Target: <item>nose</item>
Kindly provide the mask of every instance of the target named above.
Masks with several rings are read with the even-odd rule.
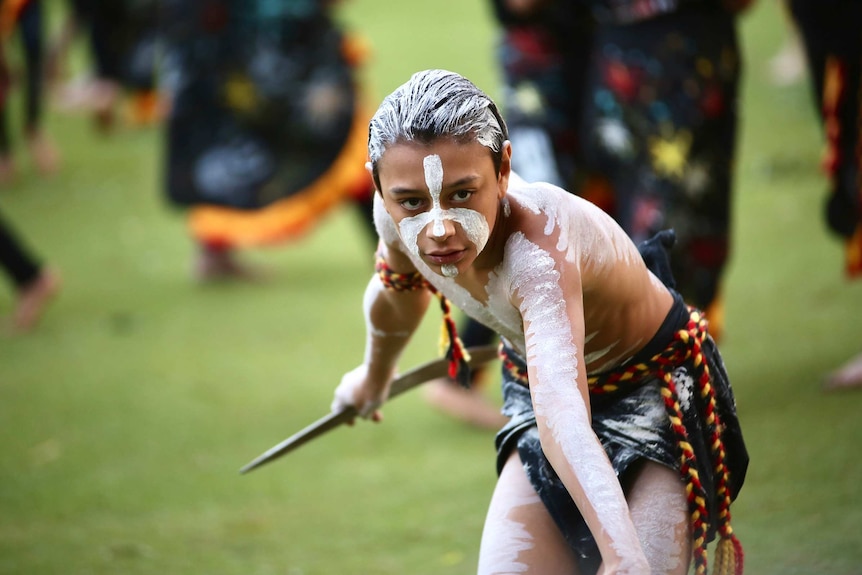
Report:
[[[426,228],[426,233],[429,238],[439,242],[443,241],[455,234],[455,225],[453,221],[449,219],[441,217],[435,217],[428,225]]]

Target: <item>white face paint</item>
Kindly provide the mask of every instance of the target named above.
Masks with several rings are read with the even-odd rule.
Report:
[[[450,264],[446,264],[441,267],[441,271],[442,275],[449,278],[453,278],[457,276],[459,272],[457,266]]]
[[[443,168],[441,159],[437,154],[426,156],[423,161],[426,182],[432,201],[431,210],[402,220],[399,225],[400,234],[403,242],[414,255],[420,256],[420,249],[418,243],[419,235],[428,225],[432,225],[431,234],[437,238],[443,238],[446,234],[444,220],[451,220],[461,226],[469,241],[475,245],[478,253],[483,250],[490,236],[490,226],[482,214],[474,210],[463,208],[442,209],[440,201],[443,179]],[[454,265],[444,265],[440,272],[447,277],[456,277],[459,269]]]

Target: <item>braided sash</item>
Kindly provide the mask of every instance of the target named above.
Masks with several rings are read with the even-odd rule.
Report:
[[[456,327],[448,300],[418,272],[410,274],[402,274],[393,271],[379,252],[375,253],[375,269],[385,288],[397,291],[412,291],[422,289],[428,289],[438,298],[443,316],[443,322],[441,330],[440,345],[441,351],[449,361],[448,376],[466,388],[470,388],[470,370],[469,366],[470,356],[457,333]]]
[[[707,321],[700,311],[690,307],[688,324],[676,332],[672,341],[668,347],[645,362],[629,365],[626,369],[588,377],[589,392],[595,395],[612,393],[627,386],[634,386],[648,378],[657,377],[662,381],[661,393],[670,424],[675,435],[680,464],[680,473],[685,483],[692,530],[695,571],[696,575],[707,575],[708,561],[706,539],[710,521],[715,521],[720,540],[717,545],[714,569],[716,575],[743,575],[743,548],[731,529],[729,473],[725,463],[726,454],[721,434],[723,428],[716,410],[715,394],[702,346],[707,334]],[[706,504],[706,493],[698,475],[695,452],[689,441],[673,377],[674,369],[689,360],[694,364],[698,392],[703,400],[704,407],[701,414],[707,426],[715,478],[715,493],[718,504],[717,518],[710,519]],[[513,362],[501,346],[500,356],[505,370],[519,383],[528,385],[527,373]]]

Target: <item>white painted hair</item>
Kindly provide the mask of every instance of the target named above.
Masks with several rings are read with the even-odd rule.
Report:
[[[370,123],[368,146],[369,159],[375,170],[378,161],[388,146],[401,141],[416,141],[424,143],[447,137],[465,141],[473,139],[486,146],[496,153],[500,153],[504,143],[508,138],[507,128],[493,101],[470,81],[457,73],[437,69],[417,72],[406,82],[384,99]]]

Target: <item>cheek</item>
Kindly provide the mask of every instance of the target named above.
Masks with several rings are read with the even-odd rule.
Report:
[[[456,222],[461,226],[468,238],[477,247],[477,252],[481,252],[484,248],[490,236],[490,228],[489,223],[482,213],[474,210],[463,208],[450,209],[452,220]]]
[[[427,213],[423,213],[418,215],[402,219],[397,225],[400,233],[401,239],[405,246],[415,255],[419,255],[418,237],[421,232],[432,220],[431,216]]]

